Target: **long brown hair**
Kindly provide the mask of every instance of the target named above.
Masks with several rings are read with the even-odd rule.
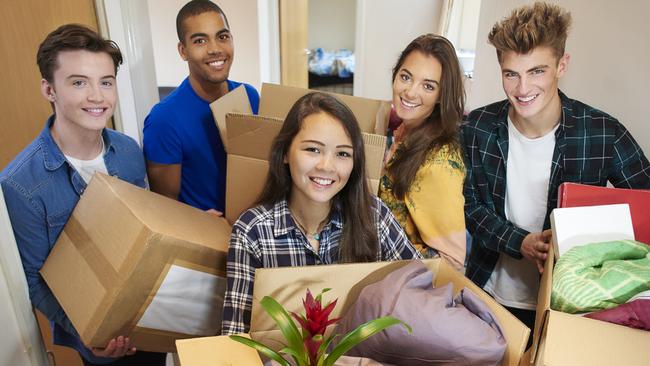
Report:
[[[439,149],[447,144],[453,152],[460,154],[460,145],[458,139],[458,130],[463,114],[465,99],[461,69],[453,45],[444,37],[431,34],[426,34],[416,38],[403,50],[393,70],[392,79],[394,81],[407,56],[412,52],[417,51],[437,59],[442,66],[441,89],[439,100],[434,109],[424,122],[410,132],[396,153],[394,159],[387,170],[393,182],[392,193],[399,199],[404,199],[419,169],[432,149]]]
[[[332,209],[340,209],[343,225],[343,230],[339,244],[339,262],[368,262],[376,260],[379,247],[374,214],[375,203],[370,192],[366,176],[364,147],[361,131],[355,116],[347,106],[336,98],[327,94],[316,92],[301,97],[293,106],[289,112],[278,135],[273,142],[269,158],[269,171],[263,191],[258,199],[258,204],[274,204],[283,199],[289,199],[291,193],[292,181],[288,164],[283,161],[294,138],[299,132],[306,117],[313,114],[325,112],[339,121],[352,141],[353,151],[353,168],[347,183],[333,198]]]

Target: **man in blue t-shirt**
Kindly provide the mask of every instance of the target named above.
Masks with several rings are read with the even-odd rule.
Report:
[[[210,108],[209,104],[242,84],[227,79],[234,56],[233,39],[226,16],[217,5],[208,0],[191,0],[178,12],[176,24],[179,39],[178,50],[182,58],[188,63],[189,75],[176,90],[155,106],[145,120],[143,146],[151,190],[204,210],[225,211],[226,154]],[[253,112],[258,113],[259,95],[252,86],[244,84]]]

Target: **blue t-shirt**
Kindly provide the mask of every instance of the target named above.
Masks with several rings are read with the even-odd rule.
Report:
[[[209,103],[197,95],[187,78],[170,95],[152,108],[144,123],[144,131],[143,146],[145,158],[153,163],[166,164],[181,164],[181,185],[178,200],[202,210],[213,209],[223,212],[225,208],[226,164],[226,154]],[[258,92],[250,85],[244,84],[253,113],[258,114],[259,98]],[[227,80],[229,92],[243,83]]]

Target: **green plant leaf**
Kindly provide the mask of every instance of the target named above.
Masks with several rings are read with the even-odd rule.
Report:
[[[282,366],[291,366],[291,364],[286,360],[278,353],[274,351],[268,347],[258,342],[248,338],[240,336],[235,335],[231,335],[229,338],[235,341],[239,342],[248,346],[254,349],[272,359],[279,363]]]
[[[338,335],[333,335],[329,337],[320,345],[317,356],[318,361],[318,365],[316,366],[322,366],[324,362],[325,358],[326,357],[323,357],[325,353],[331,344],[337,336]]]
[[[326,358],[322,366],[332,366],[336,360],[356,345],[362,342],[373,335],[393,325],[402,324],[407,330],[409,334],[412,333],[411,327],[397,318],[390,316],[375,319],[361,325],[343,337],[338,344]]]
[[[260,303],[265,310],[273,319],[275,321],[288,344],[287,346],[296,353],[292,355],[298,364],[309,364],[309,357],[304,347],[302,337],[292,318],[276,300],[269,296],[265,296]]]

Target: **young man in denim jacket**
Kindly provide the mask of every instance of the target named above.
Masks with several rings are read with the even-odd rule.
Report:
[[[41,93],[51,103],[54,113],[47,121],[43,130],[0,174],[0,180],[27,281],[32,305],[45,314],[52,324],[54,343],[71,347],[77,350],[86,365],[102,364],[137,365],[164,365],[166,354],[138,352],[131,346],[128,336],[121,335],[110,341],[105,348],[90,349],[83,344],[77,332],[39,272],[94,172],[109,174],[141,187],[145,187],[145,167],[142,153],[136,142],[122,134],[104,127],[113,114],[117,100],[116,73],[122,57],[117,45],[84,26],[69,24],[60,27],[48,35],[38,48],[37,61],[42,76]]]
[[[462,137],[466,155],[467,176],[465,186],[465,210],[467,226],[473,238],[473,247],[469,257],[466,275],[489,293],[532,329],[534,323],[540,274],[549,249],[550,233],[549,213],[556,207],[558,187],[563,181],[603,186],[609,181],[618,188],[650,188],[650,166],[643,152],[632,136],[618,120],[605,113],[564,95],[558,88],[558,82],[567,70],[569,58],[564,49],[571,18],[570,14],[558,6],[540,2],[515,9],[509,17],[495,24],[488,37],[491,44],[495,46],[502,73],[502,82],[507,99],[478,109],[470,113],[462,128]]]

